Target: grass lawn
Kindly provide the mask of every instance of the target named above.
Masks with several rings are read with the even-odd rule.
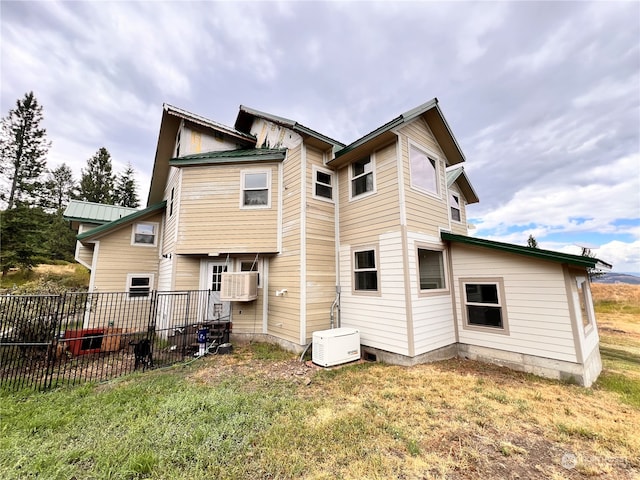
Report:
[[[292,355],[262,343],[236,348],[232,355],[209,357],[187,365],[127,376],[115,381],[47,392],[0,392],[0,478],[93,479],[290,479],[377,479],[608,478],[638,478],[640,470],[640,287],[617,300],[593,287],[602,340],[602,354],[605,370],[597,384],[590,390],[471,361],[453,360],[407,368],[367,362],[325,371],[299,362]]]

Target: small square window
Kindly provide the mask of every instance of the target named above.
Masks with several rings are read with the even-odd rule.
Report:
[[[242,174],[242,198],[241,203],[242,207],[256,208],[265,207],[269,207],[270,199],[270,191],[269,187],[270,177],[270,172],[266,171],[259,172],[245,171]]]
[[[157,231],[158,223],[149,223],[141,222],[133,224],[133,237],[132,242],[134,245],[151,246],[155,246],[157,238]]]
[[[464,297],[465,320],[466,326],[471,326],[480,327],[498,330],[506,330],[506,311],[501,297],[502,287],[501,283],[492,281],[482,282],[469,281],[462,282]]]
[[[367,157],[353,163],[351,166],[351,198],[373,191],[374,189],[374,182],[373,163],[371,157]]]

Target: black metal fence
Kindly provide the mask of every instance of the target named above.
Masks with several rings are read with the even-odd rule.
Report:
[[[0,386],[12,389],[29,388],[46,389],[57,385],[106,380],[139,369],[167,366],[202,353],[201,341],[207,341],[206,348],[228,342],[230,327],[229,318],[221,317],[223,310],[212,291],[182,291],[178,292],[146,292],[142,296],[138,292],[88,293],[68,293],[57,295],[0,296]]]

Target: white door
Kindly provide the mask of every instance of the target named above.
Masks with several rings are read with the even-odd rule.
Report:
[[[207,266],[206,288],[209,290],[208,294],[207,309],[205,316],[205,321],[219,320],[224,321],[230,321],[230,302],[224,302],[220,300],[220,293],[222,282],[222,273],[227,271],[227,267],[224,262],[209,262]]]

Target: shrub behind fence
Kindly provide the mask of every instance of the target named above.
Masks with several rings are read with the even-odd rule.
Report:
[[[68,293],[57,295],[0,296],[0,386],[17,389],[28,387],[44,389],[63,384],[74,384],[87,381],[103,381],[139,369],[166,366],[192,357],[197,348],[197,330],[203,326],[222,326],[228,342],[228,318],[215,318],[209,291],[185,291],[181,292],[151,292],[145,297],[133,297],[128,292],[98,293]]]

